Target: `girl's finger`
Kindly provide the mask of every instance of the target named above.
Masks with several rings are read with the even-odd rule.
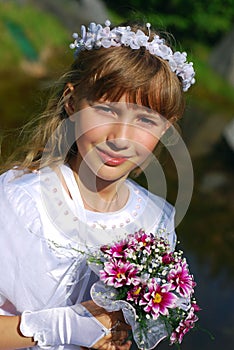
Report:
[[[118,350],[129,350],[132,344],[133,343],[129,340],[127,341],[123,344],[121,345],[117,345],[116,348]]]
[[[129,333],[126,331],[114,331],[110,334],[112,334],[112,338],[110,339],[114,342],[117,341],[122,342],[128,338]]]

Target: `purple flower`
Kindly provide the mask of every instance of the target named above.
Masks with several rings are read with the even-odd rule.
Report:
[[[106,284],[110,286],[115,286],[113,287],[118,288],[127,285],[132,285],[130,284],[137,285],[139,282],[139,277],[137,277],[137,273],[138,271],[135,265],[131,263],[113,259],[113,260],[104,263],[104,269],[100,271],[100,279]]]
[[[131,301],[135,303],[136,304],[138,304],[139,300],[143,297],[143,293],[145,292],[145,285],[140,285],[140,284],[135,286],[127,292],[127,301]]]
[[[184,261],[176,264],[173,269],[169,271],[167,278],[169,283],[171,283],[173,289],[175,289],[182,297],[186,297],[190,296],[193,291],[193,288],[195,285],[193,278],[189,273],[186,262]]]
[[[140,300],[139,305],[146,305],[143,310],[147,313],[149,313],[152,315],[153,319],[157,319],[158,318],[160,314],[165,315],[169,315],[168,308],[174,308],[177,298],[172,292],[170,292],[171,288],[171,284],[167,284],[160,286],[155,279],[152,279],[150,283],[148,285],[148,292],[144,294],[142,299]]]
[[[198,312],[202,310],[200,307],[198,307],[200,306],[195,303],[193,301],[191,305],[194,310],[194,312]]]
[[[173,253],[166,253],[162,256],[162,260],[163,264],[167,265],[174,261]]]
[[[127,255],[126,248],[127,250],[128,246],[126,240],[122,240],[122,241],[116,243],[112,246],[102,246],[100,250],[106,254],[107,254],[113,258],[121,258],[125,259]]]
[[[178,327],[173,331],[170,337],[170,343],[171,345],[177,342],[180,343],[182,342],[184,336],[189,330],[193,328],[195,323],[198,319],[198,318],[194,313],[195,310],[192,306],[187,316],[184,320],[180,322]]]
[[[135,234],[131,236],[130,237],[129,247],[133,249],[135,251],[139,251],[146,250],[149,256],[151,254],[152,246],[154,242],[154,237],[152,233],[148,234],[146,234],[144,230],[140,230],[136,232],[135,233]]]

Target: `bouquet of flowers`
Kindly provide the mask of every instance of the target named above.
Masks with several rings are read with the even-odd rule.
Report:
[[[103,246],[88,259],[91,269],[99,274],[100,280],[92,286],[91,295],[93,299],[99,306],[103,307],[108,311],[116,311],[121,309],[127,323],[131,325],[134,339],[139,349],[152,349],[163,339],[167,337],[170,339],[170,344],[180,344],[185,334],[192,328],[198,319],[196,312],[200,310],[194,297],[194,291],[195,283],[193,277],[189,272],[188,265],[182,251],[171,252],[168,242],[165,238],[141,230],[127,236],[124,240],[109,245]]]

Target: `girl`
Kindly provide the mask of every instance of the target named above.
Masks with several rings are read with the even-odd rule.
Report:
[[[77,56],[69,72],[63,76],[57,91],[50,100],[46,110],[40,119],[40,123],[27,146],[24,158],[14,164],[2,174],[0,180],[1,192],[0,245],[3,253],[0,258],[0,349],[30,348],[73,349],[79,347],[91,347],[95,349],[128,350],[132,342],[127,341],[129,326],[125,323],[121,312],[109,313],[97,306],[90,298],[90,288],[97,279],[86,264],[86,255],[101,245],[109,243],[141,228],[156,234],[167,235],[172,250],[175,246],[174,217],[174,208],[162,198],[152,194],[127,178],[132,173],[139,174],[150,162],[161,137],[182,115],[184,108],[183,94],[194,81],[194,71],[191,64],[186,62],[186,54],[172,51],[159,36],[151,30],[149,25],[141,27],[136,25],[111,28],[108,20],[105,27],[91,23],[87,33],[85,26],[81,27],[81,38],[75,34],[75,40],[71,47],[76,49]]]

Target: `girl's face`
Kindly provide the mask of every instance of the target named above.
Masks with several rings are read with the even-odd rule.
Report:
[[[126,103],[125,94],[118,102],[100,101],[91,103],[86,100],[82,101],[82,109],[77,113],[70,116],[70,119],[75,122],[76,134],[78,150],[78,159],[79,163],[83,162],[98,177],[106,181],[115,181],[127,176],[133,169],[141,165],[152,153],[158,143],[160,138],[169,126],[169,121],[147,108],[137,105]]]

